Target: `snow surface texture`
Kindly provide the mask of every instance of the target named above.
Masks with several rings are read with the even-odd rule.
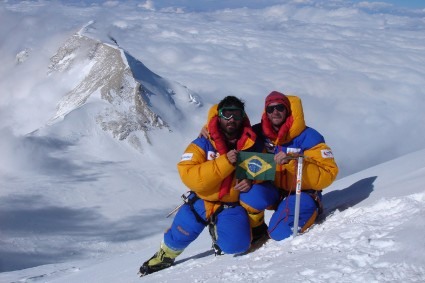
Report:
[[[215,1],[164,1],[143,2],[91,1],[4,1],[0,3],[1,66],[0,71],[0,282],[327,282],[425,282],[425,173],[425,116],[423,111],[425,96],[425,10],[409,10],[380,3],[337,1]],[[164,216],[180,203],[180,196],[186,189],[179,179],[175,166],[187,144],[196,137],[205,121],[208,108],[226,95],[237,95],[245,100],[248,114],[253,124],[259,121],[265,97],[273,89],[302,97],[307,124],[319,130],[333,149],[341,171],[338,180],[324,192],[325,211],[319,222],[303,235],[280,242],[269,242],[254,252],[247,255],[214,257],[206,230],[177,260],[177,264],[169,269],[141,278],[136,275],[139,266],[158,249],[163,232],[173,220]],[[140,126],[135,100],[139,83],[149,90],[143,102],[147,120],[164,122],[150,124],[149,130]],[[65,50],[71,39],[86,39],[85,48]],[[124,122],[113,129],[101,122]],[[112,73],[118,76],[106,79],[103,75]]]

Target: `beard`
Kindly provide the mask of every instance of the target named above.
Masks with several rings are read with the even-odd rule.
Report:
[[[221,124],[221,128],[224,133],[227,137],[234,137],[238,136],[239,132],[240,132],[240,128],[238,124],[237,123],[233,121],[230,121],[223,124]]]

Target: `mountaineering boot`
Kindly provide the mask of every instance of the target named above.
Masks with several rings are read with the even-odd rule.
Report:
[[[268,228],[267,226],[264,222],[258,226],[251,229],[252,233],[252,239],[251,243],[252,245],[257,243],[258,242],[263,239],[266,240],[269,238],[268,231],[267,232]]]
[[[251,231],[252,237],[251,244],[254,244],[260,240],[264,238],[264,239],[268,239],[268,228],[264,221],[264,211],[258,213],[248,212],[248,216],[250,221]]]
[[[212,248],[214,252],[215,256],[224,255],[224,253],[218,245],[214,242],[212,244]]]
[[[223,255],[224,253],[221,249],[217,244],[216,242],[217,240],[217,235],[215,227],[216,227],[213,223],[209,223],[208,225],[208,229],[212,239],[212,248],[216,257],[218,255]]]
[[[175,251],[168,247],[162,242],[159,251],[154,254],[148,261],[144,262],[142,266],[140,267],[139,272],[140,277],[156,272],[169,267],[173,265],[175,258],[184,251]]]

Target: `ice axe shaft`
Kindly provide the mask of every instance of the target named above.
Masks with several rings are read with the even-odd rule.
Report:
[[[170,212],[166,217],[167,218],[168,218],[172,215],[176,213],[184,204],[185,203],[183,203],[179,205]]]
[[[300,212],[300,202],[301,188],[302,178],[303,160],[303,156],[299,156],[298,158],[297,169],[296,189],[296,193],[295,212],[294,220],[293,233],[293,237],[296,237],[298,233],[299,214]]]
[[[181,196],[181,197],[183,201],[183,203],[179,205],[170,212],[166,217],[167,218],[168,218],[175,213],[186,203],[187,203],[188,198],[190,194],[190,191],[187,192]]]

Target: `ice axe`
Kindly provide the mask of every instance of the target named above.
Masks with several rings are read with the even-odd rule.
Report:
[[[293,233],[293,237],[296,237],[298,233],[299,214],[300,212],[300,201],[301,189],[302,177],[303,161],[304,157],[302,156],[298,156],[297,169],[296,190],[295,214],[294,219]]]

